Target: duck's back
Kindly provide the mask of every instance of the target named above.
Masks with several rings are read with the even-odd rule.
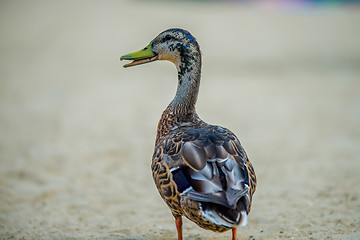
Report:
[[[156,144],[152,165],[154,181],[161,195],[170,208],[175,218],[184,215],[201,227],[221,232],[241,225],[245,225],[247,220],[247,214],[250,210],[251,204],[251,199],[256,187],[256,178],[251,164],[248,159],[246,154],[239,141],[233,133],[222,127],[203,124],[197,126],[182,126],[174,128],[159,138]]]

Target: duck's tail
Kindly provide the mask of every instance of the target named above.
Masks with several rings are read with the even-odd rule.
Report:
[[[230,228],[236,228],[242,226],[246,226],[247,222],[247,213],[246,208],[245,197],[243,197],[238,200],[238,202],[232,206],[234,207],[228,207],[223,205],[212,203],[202,203],[202,210],[203,215],[207,220],[216,224],[224,226]]]

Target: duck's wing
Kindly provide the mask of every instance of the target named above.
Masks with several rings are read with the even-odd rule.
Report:
[[[178,203],[179,196],[203,203],[216,204],[224,208],[235,209],[241,197],[244,210],[248,212],[250,209],[252,194],[255,192],[256,180],[252,166],[248,160],[247,156],[239,141],[232,132],[224,128],[216,126],[209,126],[200,128],[180,128],[173,131],[158,143],[156,147],[153,159],[153,171],[154,179],[160,193],[168,204],[170,208]]]

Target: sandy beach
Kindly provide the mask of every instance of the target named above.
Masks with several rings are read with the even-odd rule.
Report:
[[[277,239],[360,239],[360,40],[360,8],[355,6],[287,6],[279,7],[257,4],[238,4],[234,2],[118,1],[2,1],[0,5],[0,65],[0,239],[69,239],[134,240],[177,239],[173,217],[159,195],[153,182],[150,169],[157,124],[162,112],[175,94],[177,81],[176,68],[169,62],[158,62],[127,69],[122,68],[119,56],[144,48],[159,32],[171,27],[180,27],[188,30],[198,39],[203,55],[202,79],[197,109],[199,116],[207,122],[229,128],[237,135],[253,163],[258,179],[258,185],[247,227],[238,229],[238,238],[246,240]],[[209,240],[231,239],[231,232],[219,234],[201,229],[188,220],[184,220],[184,239]]]

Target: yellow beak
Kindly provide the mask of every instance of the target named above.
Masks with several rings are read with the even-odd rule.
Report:
[[[152,52],[151,46],[151,42],[148,46],[143,49],[139,51],[122,56],[121,56],[120,60],[134,60],[134,61],[123,66],[125,68],[142,64],[148,63],[154,61],[158,59],[158,56]]]

